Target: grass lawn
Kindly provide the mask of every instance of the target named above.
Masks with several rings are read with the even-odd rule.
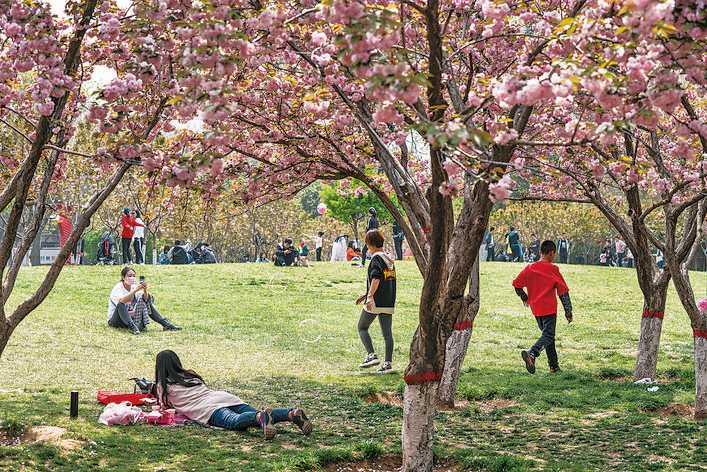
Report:
[[[0,446],[0,470],[233,471],[310,470],[334,464],[398,453],[402,410],[399,406],[365,401],[375,393],[394,396],[403,390],[401,375],[416,322],[421,279],[412,262],[399,263],[398,310],[394,320],[396,374],[387,376],[361,375],[356,367],[364,355],[356,329],[359,311],[352,302],[365,288],[363,271],[344,264],[322,264],[309,268],[277,268],[267,265],[164,266],[139,268],[151,284],[161,311],[185,330],[165,333],[154,322],[141,337],[106,326],[106,299],[119,274],[119,267],[68,267],[49,298],[19,327],[0,361],[0,420],[9,429],[45,424],[67,428],[67,437],[85,442],[82,448],[68,453],[49,445]],[[680,414],[695,396],[690,324],[673,292],[669,296],[659,361],[660,389],[653,394],[631,380],[642,304],[633,270],[571,266],[562,268],[572,291],[576,322],[569,326],[558,321],[558,348],[563,374],[549,375],[544,356],[539,359],[536,376],[525,373],[518,351],[531,345],[538,333],[534,321],[509,286],[520,264],[492,263],[481,265],[482,300],[459,389],[459,399],[469,401],[462,409],[437,415],[436,455],[459,470],[517,471],[524,470],[695,470],[707,468],[707,428]],[[94,401],[97,388],[132,390],[131,377],[153,377],[155,353],[164,348],[173,349],[213,387],[229,389],[254,406],[300,405],[314,418],[316,431],[308,439],[285,426],[275,440],[266,443],[255,430],[247,433],[217,431],[196,426],[161,428],[152,426],[104,427],[96,422],[102,407]],[[31,268],[23,271],[12,303],[17,303],[38,283],[46,268]],[[69,391],[80,391],[80,417],[68,419]],[[704,274],[695,274],[696,294],[705,292]],[[376,346],[382,348],[382,339],[375,323],[371,330]]]

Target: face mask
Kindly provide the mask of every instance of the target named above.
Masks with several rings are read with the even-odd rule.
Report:
[[[130,285],[134,285],[136,284],[136,280],[135,276],[130,276],[126,278],[127,283]]]

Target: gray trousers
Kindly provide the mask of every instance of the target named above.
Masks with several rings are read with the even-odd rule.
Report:
[[[361,340],[369,355],[375,352],[368,330],[375,318],[378,317],[379,322],[384,339],[385,345],[385,362],[392,362],[392,358],[394,343],[392,333],[392,315],[388,314],[373,314],[362,310],[358,324],[358,331]]]
[[[111,318],[108,322],[109,326],[116,328],[139,329],[140,331],[144,330],[145,326],[136,326],[128,312],[128,306],[122,303],[118,303],[114,312]],[[154,297],[150,296],[149,301],[145,302],[147,305],[149,317],[160,325],[164,326],[167,322],[165,318],[161,316],[161,315],[154,304]]]

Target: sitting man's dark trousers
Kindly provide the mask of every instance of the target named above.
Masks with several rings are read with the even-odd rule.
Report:
[[[118,303],[114,312],[111,318],[108,322],[109,326],[116,328],[126,328],[133,332],[138,331],[144,331],[149,320],[144,316],[139,316],[137,322],[132,318],[128,310],[129,304]],[[176,328],[169,320],[161,316],[154,303],[154,298],[151,294],[147,302],[140,298],[134,305],[135,311],[145,310],[149,318],[161,325],[166,330],[172,330]]]

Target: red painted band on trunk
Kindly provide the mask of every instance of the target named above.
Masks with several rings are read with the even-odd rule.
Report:
[[[693,333],[694,337],[704,338],[707,339],[707,330],[703,330],[693,329]]]
[[[664,312],[658,311],[653,311],[646,309],[644,309],[642,316],[644,318],[656,318],[663,319],[664,315]]]
[[[404,381],[409,385],[416,385],[441,380],[443,374],[432,371],[428,371],[410,375],[404,377]]]
[[[454,324],[454,330],[459,331],[461,331],[472,328],[473,324],[471,320],[469,319],[468,319],[461,322],[459,322]]]

